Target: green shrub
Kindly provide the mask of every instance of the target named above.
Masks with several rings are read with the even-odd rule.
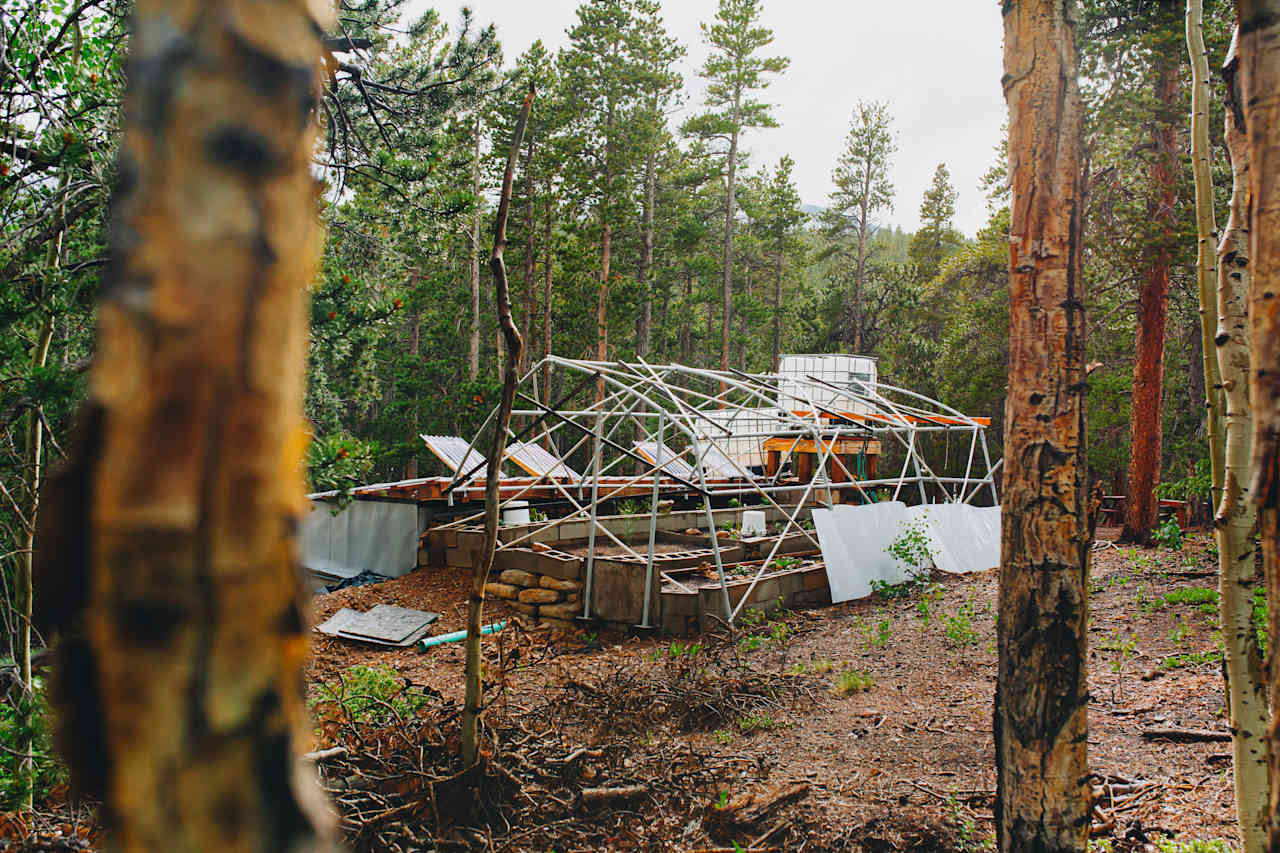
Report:
[[[42,802],[53,786],[69,779],[67,770],[53,750],[51,716],[46,699],[43,679],[36,677],[34,681],[34,691],[31,695],[21,694],[15,688],[0,705],[0,804],[6,810],[14,810],[25,804],[29,792],[34,803]],[[31,742],[35,773],[34,778],[18,772],[21,761],[19,754],[22,743]],[[23,710],[28,711],[28,722],[23,722]]]
[[[1155,529],[1153,533],[1153,540],[1159,545],[1171,550],[1181,550],[1184,543],[1184,534],[1174,518],[1169,518]]]
[[[912,521],[901,522],[899,534],[885,550],[896,561],[905,569],[912,580],[916,579],[922,574],[927,575],[936,556],[929,540],[925,518],[919,518]]]
[[[430,697],[420,688],[412,685],[394,669],[383,665],[373,666],[356,665],[348,668],[336,681],[321,683],[311,703],[313,708],[323,704],[332,704],[338,707],[345,716],[354,721],[382,724],[389,722],[395,717],[409,718],[429,702]]]

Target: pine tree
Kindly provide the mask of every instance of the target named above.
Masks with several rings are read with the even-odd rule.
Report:
[[[802,227],[809,217],[801,209],[801,200],[793,178],[794,160],[789,156],[783,156],[771,175],[766,169],[755,181],[754,191],[749,195],[753,203],[748,209],[764,253],[772,282],[772,349],[771,368],[776,371],[779,365],[782,343],[782,318],[785,311],[783,299],[783,282],[789,262],[796,263],[802,256],[803,246],[799,239]]]
[[[930,184],[921,201],[920,212],[921,227],[913,237],[909,251],[909,257],[917,266],[917,276],[919,281],[929,281],[937,275],[942,263],[961,243],[962,239],[952,226],[958,194],[952,184],[945,164],[939,163]]]
[[[751,93],[767,88],[770,81],[766,75],[781,73],[789,66],[789,59],[782,57],[762,57],[757,54],[773,42],[773,30],[758,25],[761,9],[761,0],[720,0],[715,20],[701,25],[703,36],[712,51],[698,74],[708,81],[706,100],[708,111],[687,121],[683,128],[685,133],[707,140],[720,140],[728,143],[725,159],[725,203],[722,251],[720,368],[727,371],[733,297],[733,237],[736,212],[736,175],[740,137],[745,129],[777,127],[769,105],[754,98]]]
[[[614,229],[627,214],[638,161],[635,140],[639,127],[641,77],[637,58],[639,37],[634,0],[589,0],[578,7],[578,22],[568,33],[570,44],[560,55],[561,93],[567,114],[574,117],[565,139],[565,173],[579,204],[593,211],[600,228],[598,285],[596,315],[596,358],[608,360],[608,308],[610,287],[616,274],[612,268]],[[603,378],[597,386],[597,397],[604,397]]]
[[[852,339],[854,352],[864,352],[863,327],[863,300],[868,241],[877,228],[876,217],[882,212],[889,212],[893,209],[894,188],[889,178],[890,159],[897,149],[890,128],[891,117],[886,102],[864,101],[855,106],[844,148],[832,176],[836,186],[823,217],[829,235],[838,238],[849,236],[854,240],[855,275],[852,314]]]
[[[685,49],[666,33],[660,13],[661,7],[657,0],[635,0],[639,34],[636,53],[639,65],[641,110],[638,117],[641,131],[637,142],[642,150],[644,162],[643,170],[641,251],[637,268],[637,283],[643,291],[643,306],[637,317],[636,352],[641,358],[649,355],[652,320],[653,289],[652,276],[654,241],[654,224],[657,176],[657,155],[668,139],[666,114],[676,101],[684,79],[675,69],[675,65],[686,53]]]

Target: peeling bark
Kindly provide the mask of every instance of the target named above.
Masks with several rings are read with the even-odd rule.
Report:
[[[1085,443],[1084,284],[1080,274],[1082,105],[1077,82],[1074,3],[1069,0],[1005,0],[1004,89],[1010,113],[1009,149],[1012,189],[1010,255],[1010,382],[1007,402],[998,631],[999,669],[995,714],[998,784],[995,817],[1001,851],[1086,851],[1090,809],[1086,754],[1087,708],[1086,650],[1088,548],[1089,540]]]
[[[47,626],[61,630],[56,695],[63,721],[62,741],[79,787],[100,797],[115,851],[306,850],[324,848],[326,818],[314,783],[296,758],[295,746],[309,728],[302,687],[307,602],[297,571],[296,525],[303,506],[305,296],[322,238],[315,211],[318,187],[310,168],[321,59],[322,5],[301,0],[137,0],[111,234],[114,260],[103,289],[98,322],[98,353],[82,418],[80,447],[58,479],[48,516],[51,547],[39,555],[43,585],[56,580],[61,598],[44,611]]]

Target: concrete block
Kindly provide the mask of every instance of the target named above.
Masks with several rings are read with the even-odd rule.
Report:
[[[811,591],[823,589],[829,590],[829,585],[825,567],[815,567],[801,572],[803,579],[803,589],[807,591]]]

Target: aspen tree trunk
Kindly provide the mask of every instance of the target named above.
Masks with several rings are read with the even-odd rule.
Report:
[[[471,222],[470,239],[470,276],[471,298],[471,318],[469,360],[469,378],[474,381],[479,377],[480,367],[481,304],[479,250],[480,215],[480,121],[478,113],[475,118],[473,137],[472,187],[475,208]]]
[[[18,710],[20,736],[17,743],[20,779],[22,786],[22,807],[29,810],[34,806],[34,788],[36,771],[32,741],[29,734],[32,730],[32,715],[35,711],[32,672],[32,623],[34,608],[34,557],[36,545],[36,526],[40,511],[40,496],[43,467],[43,444],[44,428],[42,411],[38,406],[27,413],[25,423],[24,490],[29,497],[25,519],[18,519],[24,525],[23,552],[19,558],[14,579],[18,620],[17,643],[14,651],[24,703]],[[32,351],[31,365],[34,370],[46,366],[53,330],[53,316],[47,313]],[[61,238],[57,238],[50,252],[51,273],[60,253]]]
[[[24,702],[17,712],[19,764],[18,772],[22,788],[22,807],[29,810],[34,806],[34,791],[37,772],[32,740],[34,705],[34,684],[32,676],[32,624],[34,613],[34,558],[44,462],[44,412],[38,405],[28,412],[25,419],[24,490],[28,498],[26,518],[18,521],[24,525],[23,551],[18,560],[14,581],[19,622],[16,647],[14,651]],[[54,314],[46,313],[32,351],[31,366],[33,372],[46,366],[54,330]],[[51,279],[61,266],[65,230],[61,228],[47,248],[45,264]],[[80,20],[73,16],[71,23],[73,30],[72,67],[79,73],[82,57],[82,35]],[[65,214],[65,193],[70,182],[70,174],[61,168],[56,188],[61,200],[55,214],[61,219]]]
[[[636,351],[641,358],[649,358],[652,319],[653,287],[651,279],[653,260],[654,232],[654,209],[656,194],[656,158],[654,152],[649,152],[646,161],[646,186],[643,216],[642,243],[638,274],[639,284],[644,288],[644,300],[638,328]]]
[[[1280,850],[1280,713],[1280,683],[1275,663],[1280,635],[1280,0],[1237,0],[1239,52],[1244,128],[1248,149],[1249,189],[1249,261],[1252,272],[1249,297],[1251,367],[1249,391],[1253,415],[1252,482],[1250,498],[1257,508],[1265,578],[1268,586],[1269,617],[1268,636],[1271,722],[1268,728],[1268,757],[1270,765],[1270,850]]]
[[[1171,258],[1170,246],[1172,219],[1176,199],[1174,183],[1175,131],[1171,123],[1157,124],[1152,135],[1157,153],[1149,175],[1159,194],[1148,210],[1151,221],[1158,224],[1158,244],[1148,250],[1138,300],[1138,315],[1132,393],[1131,443],[1124,525],[1119,541],[1149,543],[1158,519],[1158,506],[1154,491],[1160,481],[1162,442],[1164,344],[1167,316]],[[1170,61],[1157,77],[1155,98],[1169,110],[1176,101],[1180,77],[1178,68]]]
[[[518,378],[517,373],[523,342],[512,318],[507,276],[503,255],[506,243],[506,230],[515,166],[535,92],[531,86],[519,114],[508,155],[494,228],[494,244],[490,260],[499,325],[506,340],[506,354],[500,403],[486,463],[485,539],[480,563],[474,567],[467,619],[464,708],[461,720],[461,737],[464,762],[469,766],[477,761],[482,694],[481,629],[485,582],[492,567],[497,544],[499,516],[499,478]]]
[[[38,555],[39,569],[63,581],[46,623],[61,631],[56,687],[64,747],[78,784],[101,799],[113,851],[297,851],[323,849],[325,817],[317,788],[293,748],[309,727],[302,689],[308,601],[299,581],[295,531],[302,508],[305,432],[302,415],[307,288],[322,240],[316,209],[319,187],[311,170],[323,33],[335,23],[325,5],[299,0],[136,0],[111,238],[114,261],[102,290],[96,360],[82,417],[81,448],[54,481],[46,504],[51,544]]]
[[[1004,4],[1004,90],[1009,109],[1009,151],[1012,188],[1010,254],[1010,370],[1006,417],[1005,460],[998,626],[999,668],[995,714],[995,735],[998,781],[995,820],[1000,851],[1085,852],[1091,806],[1087,770],[1087,587],[1089,535],[1085,441],[1084,282],[1080,274],[1082,105],[1078,88],[1073,0],[1007,0]]]
[[[1243,853],[1261,853],[1267,849],[1270,805],[1266,734],[1268,715],[1266,681],[1253,618],[1253,595],[1256,584],[1254,537],[1257,515],[1249,497],[1252,427],[1248,395],[1249,359],[1248,294],[1248,151],[1239,112],[1238,59],[1232,54],[1225,69],[1226,95],[1225,135],[1231,157],[1233,188],[1226,230],[1218,247],[1216,314],[1218,318],[1214,341],[1226,408],[1223,485],[1214,520],[1220,577],[1220,619],[1225,657],[1225,689],[1233,747],[1236,806]],[[1207,67],[1201,32],[1201,0],[1188,0],[1188,36],[1193,62],[1193,160],[1196,169],[1198,218],[1202,235],[1212,215],[1212,187],[1208,180]]]

